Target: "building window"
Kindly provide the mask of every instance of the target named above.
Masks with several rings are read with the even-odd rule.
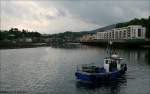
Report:
[[[142,36],[141,35],[141,29],[138,29],[138,37]]]
[[[104,37],[106,40],[106,33],[104,33]]]
[[[112,33],[112,40],[114,37],[114,30]]]
[[[127,29],[127,35],[129,39],[130,36],[130,28]]]
[[[123,37],[126,38],[126,31],[124,29],[124,32]]]

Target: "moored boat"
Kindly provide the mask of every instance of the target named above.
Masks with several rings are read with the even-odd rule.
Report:
[[[104,58],[104,63],[103,67],[98,66],[93,64],[85,64],[78,66],[77,67],[77,71],[75,73],[76,78],[78,81],[89,82],[93,82],[91,83],[96,82],[107,81],[111,81],[116,80],[123,75],[124,75],[127,70],[127,65],[121,61],[123,61],[123,58],[120,57],[116,54],[112,54],[110,53],[108,57]]]

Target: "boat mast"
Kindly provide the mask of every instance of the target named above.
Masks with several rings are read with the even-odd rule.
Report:
[[[112,51],[111,52],[112,48],[111,50],[112,41],[110,41],[108,42],[107,51],[108,57],[111,57]]]

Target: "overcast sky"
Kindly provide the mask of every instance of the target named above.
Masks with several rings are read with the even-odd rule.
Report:
[[[6,1],[2,0],[1,2],[0,11],[1,20],[0,29],[5,30],[7,30],[13,27],[15,27],[21,29],[26,29],[40,32],[41,33],[46,33],[50,34],[55,33],[69,31],[77,32],[81,31],[90,30],[96,29],[101,27],[113,24],[120,22],[128,21],[134,18],[147,18],[150,14],[150,0],[98,0],[92,1],[88,0],[84,0],[80,1],[81,0],[72,1],[68,0],[60,1],[62,0],[55,1],[51,0],[51,1],[46,0],[44,1],[33,0],[33,1],[28,0],[24,1],[18,0],[13,0],[9,1],[9,0]]]

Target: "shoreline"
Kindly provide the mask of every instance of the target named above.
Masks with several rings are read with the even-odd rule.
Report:
[[[3,49],[14,49],[27,48],[41,47],[45,47],[50,46],[49,44],[45,43],[8,43],[6,44],[0,44],[0,50]]]
[[[150,48],[150,40],[140,40],[134,39],[136,40],[109,40],[110,41],[112,41],[112,46],[117,48],[121,48],[119,47],[124,48],[130,48],[128,47],[135,48]],[[108,40],[92,40],[90,41],[80,41],[79,43],[87,45],[99,46],[103,46],[104,47],[108,46],[108,41]]]
[[[70,42],[68,43],[0,43],[0,50],[3,49],[13,49],[28,48],[43,47],[56,47],[57,48],[58,47],[65,46],[65,44],[69,44]],[[116,48],[150,48],[150,44],[138,45],[134,44],[130,45],[132,44],[126,44],[128,43],[122,44],[123,43],[119,44],[121,43],[117,44],[119,43],[115,44],[115,42],[112,46]],[[71,43],[75,44],[74,43],[76,44],[77,43],[83,44],[81,45],[86,45],[100,47],[105,47],[109,44],[105,42],[106,43],[102,42],[104,43],[100,42],[71,42]]]

